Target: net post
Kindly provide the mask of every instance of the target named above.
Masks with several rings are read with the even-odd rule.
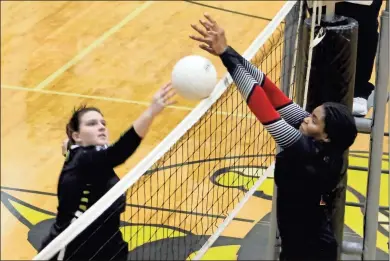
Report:
[[[374,99],[372,126],[370,138],[370,147],[367,188],[366,205],[364,209],[364,223],[363,246],[362,260],[375,260],[376,254],[376,248],[378,221],[378,216],[380,189],[382,152],[385,120],[385,111],[388,94],[389,82],[389,4],[386,0],[386,9],[382,12],[381,21],[379,44],[377,55],[377,68],[376,87]]]
[[[283,47],[283,60],[281,72],[281,90],[287,95],[289,95],[291,86],[290,80],[291,78],[293,63],[294,61],[295,43],[297,36],[297,30],[301,28],[301,24],[296,23],[297,18],[300,14],[301,1],[297,1],[295,5],[291,10],[286,17],[285,22],[286,26],[284,32],[284,38],[283,42],[285,43]],[[277,212],[276,208],[277,196],[277,187],[275,183],[273,186],[272,207],[270,217],[270,227],[268,240],[267,253],[266,260],[278,260],[279,250],[280,250],[279,245],[278,238],[279,240],[277,225]],[[281,147],[277,145],[276,149],[276,153],[279,153],[281,151]],[[300,59],[296,59],[299,61]]]

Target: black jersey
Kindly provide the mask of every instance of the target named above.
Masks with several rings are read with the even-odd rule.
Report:
[[[289,148],[280,152],[276,157],[274,178],[277,186],[277,221],[280,235],[282,242],[282,252],[283,256],[288,256],[287,260],[335,260],[337,253],[337,245],[331,225],[331,216],[329,212],[330,208],[329,203],[326,199],[336,187],[340,179],[343,160],[341,156],[336,157],[328,155],[320,143],[310,138],[303,136],[296,144]]]
[[[42,248],[48,244],[71,224],[77,218],[97,201],[119,181],[119,178],[114,171],[113,168],[123,163],[136,150],[140,143],[141,139],[132,127],[124,133],[116,143],[111,146],[92,146],[86,147],[76,146],[72,146],[68,153],[59,178],[58,187],[58,201],[59,199],[58,211],[55,222],[52,227],[49,234],[42,244]],[[119,230],[120,222],[120,215],[125,209],[126,198],[124,194],[117,200],[95,221],[54,258],[55,259],[64,254],[64,260],[71,259],[79,259],[88,260],[94,257],[93,259],[111,259],[118,251],[127,252],[127,243],[123,242],[121,234]]]

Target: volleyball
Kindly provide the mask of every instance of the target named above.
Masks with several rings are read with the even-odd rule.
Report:
[[[173,87],[179,95],[186,99],[193,100],[200,100],[206,98],[211,94],[215,87],[217,82],[217,73],[215,68],[211,61],[204,57],[196,55],[189,55],[179,60],[175,65],[172,72],[172,85]]]

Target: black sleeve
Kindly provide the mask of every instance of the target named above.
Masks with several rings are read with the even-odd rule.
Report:
[[[92,149],[84,150],[83,155],[81,161],[83,165],[93,164],[95,168],[106,167],[113,168],[124,163],[135,151],[138,147],[142,139],[135,131],[133,126],[125,132],[125,133],[121,135],[117,142],[106,148],[95,147]]]

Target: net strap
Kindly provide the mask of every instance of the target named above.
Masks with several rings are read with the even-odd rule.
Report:
[[[318,4],[322,2],[320,1],[313,1],[313,12],[311,20],[310,42],[309,46],[308,63],[306,75],[306,79],[305,83],[304,94],[303,109],[306,110],[307,105],[307,101],[308,89],[310,77],[311,67],[312,55],[314,47],[319,43],[319,41],[315,41],[314,36],[315,26],[319,25],[320,23],[320,16],[317,22],[317,7],[320,6],[319,11],[321,16],[321,12],[322,6]],[[320,33],[315,37],[322,37],[321,33],[324,31],[320,31]],[[317,39],[321,39],[323,38],[319,38]]]
[[[293,62],[292,67],[291,65],[292,71],[290,76],[290,80],[289,85],[290,86],[293,84],[295,76],[296,64],[297,60],[297,56],[298,52],[296,51],[294,51]],[[296,31],[296,36],[298,36],[301,29],[302,20],[303,14],[303,7],[304,1],[300,1],[300,6],[298,20],[298,25]],[[295,37],[294,50],[297,50],[298,48],[299,37]],[[293,99],[293,88],[290,88],[288,95],[289,99]]]

